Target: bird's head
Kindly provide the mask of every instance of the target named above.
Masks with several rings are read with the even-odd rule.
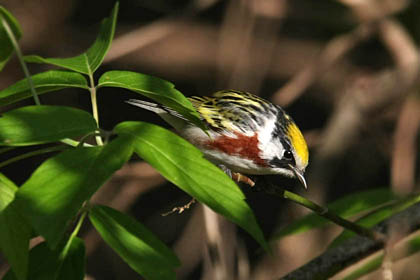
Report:
[[[301,132],[293,120],[281,108],[278,113],[276,121],[271,124],[272,128],[265,131],[271,131],[270,135],[265,135],[266,140],[262,149],[262,156],[268,163],[271,173],[285,175],[285,176],[297,178],[303,185],[307,189],[307,185],[304,176],[305,169],[308,164],[309,154],[306,142]]]

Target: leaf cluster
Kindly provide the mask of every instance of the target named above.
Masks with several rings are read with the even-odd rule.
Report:
[[[85,251],[84,241],[77,236],[86,216],[107,244],[133,269],[147,279],[175,279],[174,269],[181,264],[175,254],[146,227],[133,218],[112,208],[100,205],[91,205],[90,198],[103,184],[135,154],[144,159],[175,185],[246,230],[267,250],[267,244],[251,210],[244,200],[244,196],[235,183],[221,170],[203,158],[203,154],[192,145],[170,131],[149,123],[131,121],[119,123],[112,131],[104,131],[98,122],[96,97],[103,87],[116,87],[135,92],[177,111],[187,120],[205,130],[205,128],[191,103],[169,81],[136,72],[115,70],[106,72],[95,82],[93,75],[101,64],[112,42],[117,20],[118,2],[107,19],[103,20],[97,38],[90,48],[78,56],[67,58],[45,58],[35,55],[21,57],[23,65],[30,63],[50,64],[60,68],[29,76],[0,91],[0,105],[4,106],[49,92],[59,95],[59,90],[67,88],[81,88],[92,96],[92,113],[66,106],[44,105],[23,106],[4,113],[0,120],[0,144],[6,151],[23,146],[37,147],[42,144],[57,145],[55,150],[64,150],[48,158],[33,172],[28,180],[19,187],[0,173],[0,248],[12,267],[4,279],[84,279]],[[21,35],[19,24],[8,11],[0,7],[1,20],[0,31],[0,70],[15,50],[19,57],[17,41]],[[39,235],[46,241],[28,251],[29,239]],[[33,154],[27,154],[0,164],[2,166]],[[85,144],[93,135],[97,145]],[[52,150],[39,148],[39,154]]]

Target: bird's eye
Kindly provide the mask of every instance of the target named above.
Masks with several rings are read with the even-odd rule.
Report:
[[[283,155],[284,158],[290,160],[294,159],[293,158],[293,155],[291,151],[287,150],[286,150]]]

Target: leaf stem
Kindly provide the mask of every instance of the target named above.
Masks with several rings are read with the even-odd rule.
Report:
[[[10,40],[16,52],[16,54],[20,63],[25,76],[27,80],[36,105],[41,105],[41,103],[37,94],[30,74],[26,64],[24,61],[22,53],[19,46],[17,42],[17,40],[10,27],[8,23],[4,18],[4,17],[0,15],[0,19],[2,24],[3,25]]]
[[[25,76],[27,80],[36,105],[41,105],[41,103],[37,93],[36,92],[30,73],[26,64],[23,58],[23,55],[20,48],[16,38],[13,33],[9,25],[2,15],[0,13],[0,20],[5,29],[8,36],[16,52],[16,54],[20,63]],[[98,124],[98,115],[96,103],[96,90],[94,86],[93,79],[93,75],[90,73],[89,77],[91,82],[91,86],[90,90],[92,98],[92,105],[95,119]],[[79,142],[67,138],[60,141],[63,143],[72,146],[78,146]],[[98,145],[103,145],[102,140],[100,136],[97,136],[96,138]],[[7,160],[6,162],[0,163],[0,167],[5,163],[9,164]],[[91,146],[88,144],[84,144],[84,146]]]
[[[78,221],[76,226],[70,236],[65,245],[63,249],[58,257],[59,263],[58,267],[56,270],[56,274],[54,279],[56,279],[60,271],[66,257],[70,249],[72,243],[75,237],[77,237],[78,234],[82,225],[87,214],[87,211],[84,210],[81,215]]]
[[[15,147],[4,147],[6,148],[1,148],[0,150],[0,154],[5,153],[11,150],[15,149]]]
[[[97,107],[96,88],[92,72],[90,66],[88,62],[88,59],[86,54],[84,54],[86,63],[88,69],[88,73],[90,84],[90,85],[89,89],[91,98],[92,112],[94,119],[95,119],[98,126],[99,128],[99,116]],[[103,141],[100,135],[96,135],[95,137],[97,144],[101,146],[103,145]]]
[[[81,215],[75,227],[68,240],[61,253],[60,252],[59,260],[63,261],[66,256],[68,252],[70,247],[73,240],[78,234],[83,223],[85,218],[86,218],[87,212],[88,211],[84,210]]]
[[[279,196],[303,206],[315,212],[319,215],[349,230],[354,232],[359,235],[367,237],[373,240],[381,240],[385,241],[386,237],[380,233],[365,227],[361,226],[346,219],[342,218],[334,213],[328,210],[328,208],[321,206],[305,198],[292,192],[286,190],[282,190],[282,193],[274,192]]]
[[[4,168],[3,167],[20,160],[34,156],[46,153],[64,150],[68,148],[64,146],[52,146],[54,147],[49,147],[26,153],[9,159],[0,163],[0,168]]]

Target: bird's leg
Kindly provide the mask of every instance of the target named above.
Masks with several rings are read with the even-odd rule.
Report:
[[[219,165],[219,169],[220,168],[230,177],[235,181],[239,183],[242,183],[240,182],[250,185],[252,188],[255,184],[255,182],[248,177],[240,173],[234,172],[233,173],[230,169],[223,165]]]
[[[192,198],[188,203],[184,205],[179,207],[175,207],[170,211],[162,214],[162,216],[167,216],[173,213],[178,212],[178,214],[180,214],[184,212],[185,210],[190,208],[192,204],[194,204],[196,202],[195,198]]]
[[[251,186],[252,188],[255,184],[255,182],[253,181],[248,177],[240,173],[232,172],[232,176],[231,176],[233,180],[239,183],[242,182]]]
[[[252,187],[255,185],[255,182],[248,177],[240,173],[234,172],[222,165],[219,167],[230,177],[235,181],[239,183],[243,183],[247,184]],[[176,207],[175,206],[172,210],[162,214],[162,216],[166,216],[176,212],[179,214],[183,213],[186,210],[190,208],[192,204],[196,202],[195,198],[192,198],[188,203],[182,206]]]

